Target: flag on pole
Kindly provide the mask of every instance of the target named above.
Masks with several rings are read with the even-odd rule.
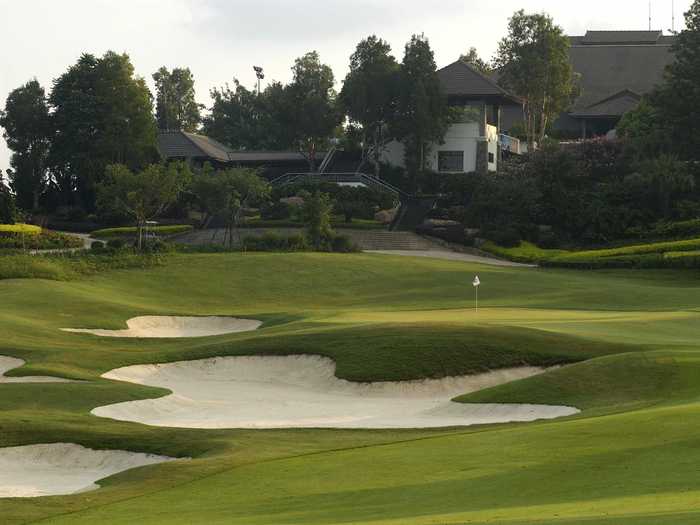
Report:
[[[479,287],[481,283],[479,276],[477,276],[474,278],[473,285],[475,287]]]

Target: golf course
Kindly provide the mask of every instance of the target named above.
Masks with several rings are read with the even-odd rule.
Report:
[[[142,268],[106,269],[85,275],[0,279],[0,354],[9,368],[0,382],[0,451],[14,447],[60,444],[74,455],[86,450],[140,455],[115,475],[105,471],[93,490],[64,495],[0,498],[0,522],[4,524],[313,524],[590,524],[631,525],[690,524],[700,520],[700,275],[694,270],[585,270],[492,266],[457,261],[375,254],[176,253],[165,256],[160,264]],[[173,389],[131,378],[144,365],[164,374],[177,363],[240,363],[262,359],[294,359],[295,368],[310,362],[344,386],[425,384],[530,367],[539,371],[458,392],[449,403],[457,408],[511,406],[569,407],[570,411],[535,421],[405,428],[355,424],[350,428],[288,424],[256,427],[143,423],[99,412],[105,407],[155,402],[172,397]],[[282,388],[258,407],[293,412],[296,400]],[[204,336],[193,319],[211,317],[219,335]],[[204,370],[196,383],[199,393],[223,378]],[[215,403],[203,401],[195,409],[204,419]],[[477,312],[472,281],[476,274],[481,279]],[[148,319],[172,315],[165,327]],[[65,330],[106,330],[102,335]],[[265,361],[248,362],[251,371]],[[412,391],[401,401],[410,406]],[[178,375],[191,373],[179,365]]]

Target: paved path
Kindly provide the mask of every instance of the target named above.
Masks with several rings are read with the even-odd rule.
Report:
[[[446,260],[458,261],[504,267],[537,268],[533,265],[524,264],[498,259],[462,253],[443,250],[412,251],[398,250],[372,250],[364,253],[370,253],[401,256],[430,258]]]

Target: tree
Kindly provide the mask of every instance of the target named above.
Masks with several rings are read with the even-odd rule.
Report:
[[[442,91],[432,50],[427,39],[421,35],[414,35],[405,48],[405,54],[400,70],[400,89],[397,115],[394,125],[395,136],[405,144],[405,162],[415,190],[418,174],[425,170],[426,160],[430,142],[442,142],[448,125],[449,115],[446,98]]]
[[[216,172],[208,165],[193,178],[192,191],[197,198],[203,211],[210,217],[219,215],[224,221],[226,230],[224,241],[230,248],[232,245],[234,229],[238,230],[243,220],[243,211],[250,206],[259,204],[268,198],[271,190],[268,182],[260,177],[257,170],[246,168],[234,168],[223,171]]]
[[[467,53],[460,56],[460,61],[464,62],[470,65],[483,74],[487,75],[491,72],[491,68],[488,63],[479,56],[478,51],[475,47],[471,47]]]
[[[39,199],[48,184],[48,172],[47,161],[52,133],[48,107],[45,92],[37,80],[33,80],[12,91],[7,98],[4,111],[0,111],[0,124],[4,129],[3,135],[12,153],[11,161],[12,171],[10,177],[10,184],[16,194],[20,207],[36,211],[39,207]]]
[[[95,204],[95,189],[105,175],[107,166],[111,164],[123,164],[133,170],[142,168],[155,161],[158,157],[156,142],[156,126],[152,111],[153,107],[151,94],[142,78],[134,76],[134,69],[127,55],[109,51],[101,59],[87,53],[55,81],[49,101],[53,110],[52,117],[55,133],[50,152],[50,162],[60,188],[64,204],[78,204],[91,211]]]
[[[553,19],[545,14],[527,14],[522,9],[513,15],[509,22],[508,35],[501,40],[494,65],[500,72],[499,82],[525,100],[526,132],[529,150],[533,152],[535,142],[541,143],[545,136],[547,127],[552,119],[570,106],[576,93],[573,70],[569,60],[569,39],[565,36],[561,27],[555,25]]]
[[[654,105],[649,97],[645,97],[636,108],[625,114],[617,125],[618,136],[626,141],[632,148],[637,157],[654,157],[668,151],[672,146],[670,138],[672,133],[670,127],[671,123],[663,118],[659,108]]]
[[[16,210],[14,197],[2,179],[1,172],[0,173],[0,224],[14,224],[16,214]]]
[[[319,147],[324,146],[341,121],[341,115],[336,106],[336,95],[334,89],[334,76],[331,67],[321,63],[319,53],[312,51],[297,59],[293,67],[293,82],[284,88],[284,107],[280,108],[282,122],[287,128],[291,140],[308,162],[311,172],[316,170],[316,153]]]
[[[165,67],[161,67],[153,76],[156,87],[156,118],[159,130],[180,130],[188,132],[195,132],[201,121],[201,109],[204,107],[196,102],[195,95],[194,78],[189,68],[176,68],[170,71]]]
[[[168,164],[155,164],[149,166],[141,172],[133,172],[126,166],[122,164],[107,165],[104,181],[97,185],[98,207],[103,210],[116,210],[124,212],[135,219],[138,230],[138,248],[142,249],[143,237],[143,230],[147,222],[161,214],[176,201],[179,194],[188,183],[191,175],[188,165],[183,162],[175,162]]]
[[[316,190],[312,193],[305,191],[300,195],[304,198],[304,203],[301,210],[301,214],[313,247],[318,250],[332,237],[333,233],[331,226],[331,215],[333,207],[331,199],[329,195]]]
[[[234,88],[227,86],[212,89],[210,93],[213,101],[210,113],[203,121],[203,130],[205,134],[235,149],[251,150],[282,149],[290,147],[291,143],[286,126],[281,125],[283,118],[283,107],[287,104],[284,100],[284,87],[276,82],[272,83],[260,94],[249,90],[234,79]]]
[[[362,128],[364,161],[371,157],[375,170],[375,174],[379,176],[381,154],[384,147],[391,139],[388,127],[395,117],[397,102],[397,81],[399,66],[395,58],[390,54],[391,49],[389,44],[373,35],[360,42],[350,59],[350,71],[346,77],[339,98],[341,104],[352,123],[358,123]]]
[[[700,0],[695,0],[686,14],[686,29],[679,33],[672,48],[675,59],[666,70],[665,82],[651,97],[651,103],[657,110],[659,121],[667,123],[671,134],[671,148],[682,160],[698,160],[700,156],[700,106],[698,102],[700,95]]]

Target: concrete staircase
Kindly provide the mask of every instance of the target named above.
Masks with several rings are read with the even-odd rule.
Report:
[[[337,232],[349,237],[363,250],[387,250],[418,251],[442,249],[439,245],[428,240],[412,232],[398,231],[385,231],[381,230],[373,231],[347,230],[340,230]]]

